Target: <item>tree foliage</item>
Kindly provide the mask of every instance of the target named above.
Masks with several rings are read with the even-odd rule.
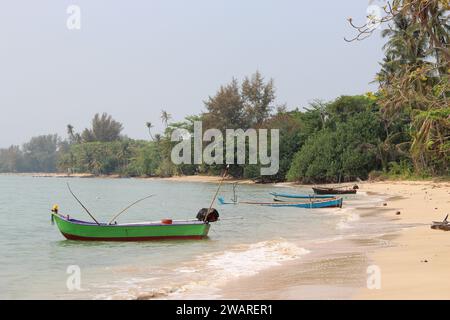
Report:
[[[359,96],[343,96],[326,106],[327,117],[323,129],[311,135],[295,156],[286,178],[292,181],[299,181],[307,183],[324,182],[336,182],[367,178],[370,171],[380,168],[376,151],[368,146],[375,145],[383,135],[382,124],[378,113],[370,99]]]
[[[61,143],[59,137],[55,134],[53,135],[45,135],[34,137],[20,148],[19,146],[12,146],[6,149],[0,149],[0,172],[55,172],[57,169],[57,160],[59,155],[59,151]]]
[[[431,175],[449,175],[450,151],[449,145],[450,133],[449,107],[450,83],[449,75],[450,67],[450,30],[448,4],[447,0],[396,0],[389,1],[385,9],[386,14],[380,21],[388,24],[382,35],[388,39],[384,47],[386,56],[383,61],[381,70],[376,77],[380,85],[377,100],[384,118],[397,119],[402,118],[405,114],[410,118],[409,129],[410,138],[409,145],[409,156],[417,173],[425,173]],[[355,39],[360,40],[374,31],[367,32],[367,26],[357,27],[350,21],[359,33]]]
[[[83,132],[81,136],[84,142],[110,142],[120,140],[120,135],[123,129],[123,127],[121,123],[114,120],[110,114],[109,116],[106,112],[101,115],[96,113],[92,121],[92,126],[90,129],[86,128]]]

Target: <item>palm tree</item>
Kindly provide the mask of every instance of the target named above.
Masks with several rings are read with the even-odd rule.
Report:
[[[130,157],[130,152],[129,148],[130,146],[129,141],[126,141],[122,142],[118,152],[117,155],[118,160],[119,164],[121,167],[122,173],[123,173],[128,165],[128,160]]]
[[[161,118],[162,122],[165,126],[167,129],[168,123],[171,119],[172,118],[171,113],[170,115],[167,111],[163,110],[161,112]]]
[[[449,28],[448,23],[442,19],[442,14],[434,4],[424,8],[418,20],[416,15],[407,15],[400,14],[395,17],[393,27],[383,31],[383,37],[390,37],[384,48],[386,55],[381,70],[376,77],[380,83],[382,96],[379,102],[382,107],[385,118],[394,118],[406,113],[412,118],[411,129],[410,155],[417,171],[430,169],[432,174],[442,171],[448,170],[446,145],[448,145],[448,115],[445,110],[448,105],[446,93],[449,87],[448,79],[444,76],[443,70],[448,70],[448,48],[449,39],[448,32]]]
[[[149,133],[150,136],[152,140],[154,140],[153,136],[151,132],[151,128],[153,128],[153,126],[151,122],[146,122],[146,125],[148,129]]]
[[[74,132],[74,127],[70,124],[68,124],[67,127],[67,133],[70,135],[68,136],[73,136]]]
[[[69,138],[70,143],[73,143],[75,139],[74,134],[74,127],[70,124],[68,124],[67,127],[67,131]]]
[[[399,15],[395,17],[393,26],[382,31],[382,37],[384,38],[388,37],[389,39],[385,45],[383,46],[386,56],[383,61],[381,70],[377,76],[379,81],[383,84],[390,84],[390,80],[394,77],[403,75],[407,70],[406,66],[410,66],[419,67],[424,64],[427,56],[427,37],[420,29],[419,25],[413,22],[411,18]]]

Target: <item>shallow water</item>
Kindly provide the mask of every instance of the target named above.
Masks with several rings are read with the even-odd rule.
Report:
[[[41,298],[58,299],[62,298],[79,299],[186,298],[212,298],[221,296],[220,286],[241,277],[248,277],[290,261],[300,259],[310,253],[308,243],[332,240],[350,236],[357,232],[365,232],[364,228],[377,232],[367,220],[357,228],[360,216],[354,208],[370,205],[380,199],[359,195],[346,197],[343,209],[325,209],[313,210],[293,208],[276,208],[245,205],[215,205],[223,220],[212,225],[208,239],[199,241],[174,241],[123,243],[66,241],[50,221],[50,209],[54,203],[59,204],[61,213],[85,220],[89,218],[70,195],[66,187],[67,182],[99,221],[107,221],[129,203],[150,194],[155,196],[133,207],[120,218],[119,222],[153,221],[168,217],[176,219],[193,219],[200,208],[208,207],[216,188],[217,184],[131,179],[36,178],[23,176],[0,176],[0,249],[2,260],[0,266],[0,299]],[[274,186],[240,185],[237,192],[241,200],[271,200],[269,193],[275,189],[282,191],[309,193],[309,189],[287,189]],[[68,266],[79,266],[81,273],[81,290],[68,290]],[[228,199],[232,198],[231,185],[224,185],[221,194]]]

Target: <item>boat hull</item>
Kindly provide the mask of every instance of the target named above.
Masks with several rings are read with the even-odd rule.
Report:
[[[171,224],[154,223],[142,224],[109,225],[105,224],[98,225],[93,223],[86,222],[68,218],[60,215],[52,214],[53,218],[60,231],[65,238],[70,240],[89,241],[141,241],[172,240],[202,239],[208,236],[210,224],[199,221],[189,221],[177,222],[175,221]]]
[[[356,194],[357,192],[357,190],[355,189],[351,189],[343,190],[328,188],[312,188],[315,194],[322,195],[333,195],[352,194]]]
[[[307,209],[326,208],[337,208],[335,207],[341,208],[343,204],[343,198],[334,198],[332,199],[318,200],[314,201],[294,202],[285,201],[273,202],[239,202],[242,204],[255,205],[275,207],[286,207],[303,208]]]
[[[283,201],[266,204],[261,204],[264,205],[274,207],[288,207],[303,208],[307,209],[328,208],[342,208],[343,203],[343,199],[341,198],[337,198],[335,199],[323,201],[315,201],[299,203],[287,202],[281,202]]]
[[[277,207],[291,207],[311,209],[318,208],[330,208],[337,207],[341,208],[343,204],[343,198],[339,198],[333,197],[313,200],[315,199],[311,198],[309,202],[306,198],[304,201],[285,201],[277,199],[273,202],[262,202],[244,201],[233,203],[227,202],[221,197],[218,198],[219,203],[223,205],[232,204],[236,205],[238,204],[255,205]]]

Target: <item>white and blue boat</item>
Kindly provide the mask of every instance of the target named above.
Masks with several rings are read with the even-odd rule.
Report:
[[[218,200],[221,205],[234,204],[258,205],[262,206],[279,207],[291,207],[311,209],[320,208],[330,208],[335,207],[341,208],[343,204],[343,198],[338,198],[316,199],[305,199],[305,201],[285,201],[263,202],[248,201],[232,202],[226,202],[223,197],[219,197]]]

